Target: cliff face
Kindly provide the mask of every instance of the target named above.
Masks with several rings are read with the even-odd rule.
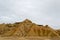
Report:
[[[55,30],[51,28],[47,25],[45,26],[41,25],[37,25],[37,24],[31,22],[31,21],[27,19],[22,22],[17,22],[13,24],[0,24],[0,35],[3,36],[13,36],[24,37],[29,36],[27,37],[32,36],[36,37],[34,36],[40,36],[53,37],[59,37],[59,35],[56,30]]]

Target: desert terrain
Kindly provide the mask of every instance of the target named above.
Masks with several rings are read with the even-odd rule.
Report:
[[[4,24],[0,24],[0,40],[60,40],[60,30],[58,29],[56,30],[50,27],[51,26],[47,25],[43,26],[45,25],[41,25],[34,23],[31,21],[27,19],[21,22],[16,22],[12,24],[11,23],[7,24],[3,23]]]

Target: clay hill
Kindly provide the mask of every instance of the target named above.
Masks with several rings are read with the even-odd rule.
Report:
[[[60,29],[59,29],[57,30],[56,30],[59,35],[60,35]]]
[[[44,25],[39,25],[31,22],[31,21],[27,19],[22,22],[18,22],[11,24],[3,24],[5,23],[1,24],[0,25],[0,36],[11,36],[24,37],[35,36],[33,37],[37,36],[42,37],[40,36],[44,37],[42,36],[51,37],[59,37],[60,33],[59,34],[60,31],[56,30],[55,31],[52,27],[51,29],[48,25],[42,26]]]

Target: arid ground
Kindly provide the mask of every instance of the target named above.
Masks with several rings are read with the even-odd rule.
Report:
[[[2,23],[4,24],[0,24],[0,40],[60,40],[60,30],[56,29],[58,30],[56,30],[47,25],[43,26],[45,25],[39,25],[34,23],[27,19],[22,22],[18,22],[11,24],[12,23],[6,24]]]

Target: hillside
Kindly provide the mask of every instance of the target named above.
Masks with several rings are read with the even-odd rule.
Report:
[[[52,28],[51,29],[48,25],[42,26],[44,25],[39,25],[31,22],[31,21],[27,19],[22,22],[18,22],[11,24],[0,24],[0,36],[4,36],[2,37],[6,36],[10,37],[8,36],[21,37],[36,37],[34,36],[39,37],[59,37],[59,33],[55,30]]]

